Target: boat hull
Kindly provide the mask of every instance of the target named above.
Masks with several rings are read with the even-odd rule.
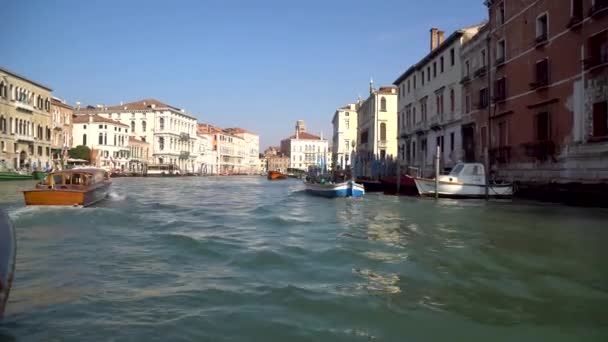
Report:
[[[306,192],[316,196],[324,197],[329,198],[352,197],[362,197],[365,193],[364,186],[353,181],[348,181],[343,183],[331,184],[321,184],[304,182]]]
[[[486,196],[485,185],[469,184],[463,183],[438,181],[438,193],[439,197],[459,198],[483,198]],[[422,196],[435,196],[435,180],[433,179],[415,178],[414,180],[419,193]],[[511,197],[513,194],[513,186],[509,184],[503,185],[490,185],[489,192],[489,197]]]
[[[110,187],[110,183],[104,183],[95,188],[85,190],[75,190],[67,189],[63,190],[51,189],[37,189],[26,191],[24,191],[24,198],[26,205],[59,206],[89,206],[102,200],[108,196]]]
[[[7,172],[4,172],[0,173],[0,181],[11,181],[28,180],[32,180],[33,176],[31,175],[15,173]]]
[[[282,172],[274,171],[269,171],[267,177],[268,180],[281,180],[289,178],[287,176],[287,175],[280,173]]]
[[[383,192],[384,190],[384,186],[380,181],[370,180],[358,179],[360,180],[357,180],[358,183],[364,186],[366,192]]]
[[[399,180],[399,194],[404,195],[411,196],[415,196],[419,195],[418,190],[414,181],[414,178],[408,175],[403,175]],[[389,177],[384,177],[380,180],[383,186],[385,194],[397,194],[397,185],[398,179],[394,176]]]
[[[0,209],[0,318],[3,317],[6,305],[10,292],[15,270],[16,252],[16,242],[15,233],[9,219],[8,215],[4,210]]]

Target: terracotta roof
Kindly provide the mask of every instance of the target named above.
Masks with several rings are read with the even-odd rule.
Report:
[[[378,93],[389,94],[395,94],[397,93],[392,91],[394,90],[396,90],[399,88],[396,86],[381,86],[378,91]]]
[[[51,105],[56,106],[58,106],[73,110],[73,107],[59,99],[55,97],[52,97],[51,100]]]
[[[197,133],[200,134],[207,134],[222,133],[223,131],[222,129],[216,126],[208,124],[203,123],[199,123],[197,126]]]
[[[244,133],[256,135],[257,134],[253,132],[242,128],[234,127],[236,128],[227,128],[224,130],[232,134],[244,134]]]
[[[83,124],[91,122],[89,117],[92,117],[92,123],[97,123],[101,122],[110,123],[118,126],[129,127],[128,125],[120,123],[120,122],[107,118],[101,116],[94,114],[96,115],[78,115],[73,117],[73,123],[76,124]]]
[[[301,132],[297,135],[299,136],[298,139],[307,140],[320,140],[322,139],[318,136],[307,132]],[[288,138],[286,139],[296,139],[296,134],[294,134]]]
[[[107,107],[109,111],[110,110],[126,110],[141,110],[151,109],[153,104],[157,108],[170,108],[179,111],[181,109],[166,104],[159,101],[155,99],[143,99],[143,100],[127,103],[122,105],[118,105]]]

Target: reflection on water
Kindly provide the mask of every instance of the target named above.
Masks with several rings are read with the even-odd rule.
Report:
[[[608,274],[603,263],[608,257],[608,212],[600,209],[584,209],[527,203],[415,199],[368,194],[362,199],[331,200],[304,195],[301,181],[269,182],[261,177],[199,177],[171,179],[124,178],[115,180],[109,199],[92,208],[24,208],[21,191],[34,182],[1,183],[0,206],[7,208],[17,227],[19,248],[16,280],[8,308],[8,319],[0,325],[0,340],[179,340],[293,340],[346,341],[374,339],[392,341],[415,340],[606,340],[605,312],[608,305]]]

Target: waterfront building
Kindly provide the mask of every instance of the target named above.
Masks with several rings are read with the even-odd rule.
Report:
[[[80,146],[86,146],[95,151],[94,156],[91,161],[92,165],[108,169],[119,169],[123,171],[129,170],[130,166],[129,131],[129,126],[114,120],[95,114],[88,114],[75,116],[72,121],[73,129],[73,147]]]
[[[470,73],[474,72],[470,65],[465,65],[461,59],[461,47],[475,35],[483,25],[476,25],[455,31],[444,41],[444,32],[436,28],[430,29],[430,50],[428,54],[398,77],[394,83],[399,88],[399,159],[402,166],[417,167],[425,174],[434,172],[434,157],[436,153],[436,146],[440,147],[441,165],[445,168],[450,168],[463,158],[461,131],[462,107],[462,67]]]
[[[196,162],[197,166],[197,170],[200,174],[211,175],[218,173],[218,163],[217,152],[218,151],[214,150],[213,137],[210,135],[206,135],[197,133],[197,160]]]
[[[332,152],[331,158],[329,159],[336,168],[343,169],[351,165],[351,159],[353,150],[357,140],[357,121],[358,117],[357,113],[358,105],[354,103],[340,108],[335,111],[332,121],[333,127]]]
[[[267,173],[268,171],[268,167],[267,158],[263,155],[265,154],[260,153],[259,156],[259,164],[260,164],[259,168],[259,172],[263,174]]]
[[[144,141],[133,136],[129,136],[128,143],[129,154],[128,155],[128,171],[136,173],[145,173],[147,169],[147,165],[149,164],[151,151],[150,150],[150,144]]]
[[[282,140],[280,149],[281,153],[289,158],[290,162],[288,167],[303,170],[307,170],[311,167],[327,167],[328,161],[327,157],[329,149],[327,140],[319,136],[307,132],[304,120],[298,120],[295,129],[295,133],[287,138]]]
[[[248,174],[255,174],[259,173],[259,136],[253,132],[240,128],[226,128],[225,131],[235,136],[242,138],[244,143],[243,151],[243,163],[241,171]]]
[[[178,165],[182,172],[196,172],[196,156],[194,152],[196,141],[196,118],[182,109],[166,104],[154,99],[145,99],[139,101],[110,106],[99,105],[95,107],[76,108],[75,115],[92,114],[97,114],[103,117],[118,121],[129,126],[129,135],[151,144],[152,151],[151,162],[157,164],[171,164]]]
[[[31,169],[48,167],[52,164],[51,147],[52,136],[51,131],[51,88],[50,88],[4,68],[0,68],[0,162],[4,161],[8,165],[18,169],[24,168]]]
[[[72,146],[72,125],[73,107],[69,105],[63,100],[56,97],[51,97],[51,124],[52,128],[51,151],[53,163],[56,165],[63,165],[67,162],[69,148]]]
[[[198,134],[208,136],[212,143],[213,149],[217,154],[217,160],[215,164],[215,168],[219,174],[235,174],[246,173],[244,161],[246,153],[245,152],[245,140],[241,137],[230,133],[218,127],[208,124],[198,124]]]
[[[357,116],[357,122],[356,161],[360,163],[359,176],[372,177],[373,160],[385,160],[397,157],[398,150],[397,131],[397,117],[398,95],[396,86],[384,86],[376,90],[372,80],[370,82],[369,97],[358,105]]]
[[[289,156],[287,156],[279,152],[278,154],[272,155],[267,156],[267,172],[270,171],[278,171],[283,173],[287,172],[287,170],[290,166],[290,160]]]
[[[460,59],[465,64],[461,69],[461,81],[462,89],[460,97],[462,112],[461,132],[462,136],[462,159],[466,162],[484,162],[484,152],[487,147],[487,119],[489,102],[488,83],[488,79],[490,75],[488,68],[489,63],[488,40],[489,25],[485,25],[469,40],[464,42],[460,51]]]
[[[580,184],[608,183],[608,159],[604,157],[608,152],[608,15],[608,2],[597,0],[559,1],[522,1],[488,1],[491,56],[492,102],[488,108],[490,120],[489,140],[490,160],[497,177],[525,184],[543,186],[557,186],[561,183]]]

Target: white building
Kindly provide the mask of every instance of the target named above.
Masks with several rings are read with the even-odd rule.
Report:
[[[290,168],[296,168],[302,170],[308,170],[309,167],[329,167],[328,155],[329,151],[328,141],[316,135],[306,132],[305,124],[303,120],[298,120],[296,126],[295,134],[281,141],[281,152],[290,158]]]
[[[400,160],[402,165],[420,168],[425,173],[432,173],[436,148],[440,146],[442,166],[450,168],[462,158],[461,120],[462,116],[462,92],[461,79],[463,64],[460,58],[462,45],[477,33],[482,25],[457,30],[444,41],[442,31],[431,29],[430,52],[422,59],[402,74],[394,83],[399,89],[399,116]]]
[[[75,111],[77,115],[92,113],[127,124],[131,135],[151,144],[152,150],[151,162],[158,164],[171,164],[178,165],[182,172],[196,172],[196,158],[195,151],[196,139],[196,118],[181,109],[163,103],[154,99],[143,100],[109,107],[103,106],[79,108]]]
[[[217,154],[217,158],[213,168],[220,174],[228,175],[235,174],[246,173],[246,166],[245,162],[246,150],[244,138],[232,134],[218,127],[208,124],[198,124],[198,134],[200,135],[207,136],[212,143],[213,149]]]
[[[205,175],[211,175],[218,174],[218,162],[217,151],[213,147],[213,137],[209,135],[205,135],[197,134],[196,162],[197,168],[196,172]]]
[[[333,127],[332,155],[331,158],[332,164],[336,166],[336,168],[343,169],[351,165],[351,161],[352,153],[357,140],[357,121],[358,117],[357,112],[357,104],[349,104],[335,111],[332,121]]]
[[[115,169],[128,170],[130,160],[129,137],[129,126],[121,123],[95,114],[89,115],[81,115],[74,118],[72,123],[73,147],[80,146],[86,146],[95,151],[90,164],[109,169]]]
[[[242,138],[244,143],[243,152],[244,152],[241,172],[249,174],[257,174],[260,172],[259,161],[259,136],[256,134],[245,129],[239,128],[228,128],[223,131]]]
[[[360,168],[361,176],[372,177],[379,176],[372,173],[372,166],[373,160],[385,160],[393,158],[397,158],[398,149],[397,130],[397,87],[393,86],[384,86],[376,90],[372,81],[370,84],[370,94],[368,98],[359,104],[357,114],[357,136],[356,155],[357,159],[361,164],[356,168]]]

